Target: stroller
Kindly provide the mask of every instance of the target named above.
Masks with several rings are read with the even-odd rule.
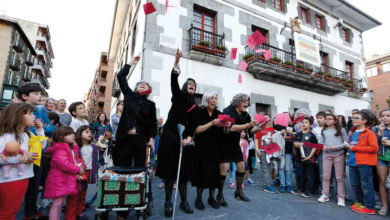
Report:
[[[143,168],[134,168],[114,166],[106,166],[99,175],[96,208],[97,213],[95,215],[95,220],[99,219],[108,219],[108,215],[109,211],[126,211],[135,210],[137,214],[137,219],[145,219],[152,214],[152,195],[150,191],[151,187],[150,168],[149,164],[150,152],[150,147],[147,145],[146,158],[146,166]],[[105,164],[110,164],[110,156],[107,149],[104,156]]]

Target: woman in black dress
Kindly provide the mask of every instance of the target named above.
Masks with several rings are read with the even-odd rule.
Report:
[[[218,97],[217,94],[205,94],[202,99],[202,103],[197,110],[195,119],[197,126],[195,130],[195,145],[193,161],[192,180],[192,185],[197,187],[197,197],[195,201],[195,207],[202,211],[205,207],[202,201],[202,195],[203,189],[208,188],[209,190],[209,195],[208,204],[214,208],[218,209],[219,205],[214,196],[215,188],[219,187],[219,176],[220,170],[219,165],[218,146],[223,130],[228,133],[228,127],[224,128],[220,126],[220,121],[217,116],[222,113],[217,108],[217,101]]]
[[[165,192],[166,196],[165,205],[165,214],[167,218],[173,215],[173,209],[171,199],[174,182],[177,178],[177,174],[180,151],[180,138],[177,126],[179,123],[185,126],[186,128],[183,134],[183,149],[179,184],[179,188],[181,199],[180,207],[185,213],[194,213],[187,201],[187,181],[189,181],[191,176],[191,155],[193,150],[192,146],[185,147],[192,141],[192,137],[194,133],[194,127],[191,123],[187,123],[196,108],[194,95],[196,88],[196,84],[195,80],[189,78],[184,84],[181,90],[180,90],[178,82],[178,77],[180,73],[179,63],[182,53],[178,50],[177,50],[174,67],[171,73],[171,79],[172,105],[168,115],[168,117],[163,129],[163,133],[160,140],[160,144],[158,150],[158,161],[155,175],[165,180]]]
[[[235,198],[239,198],[244,201],[249,202],[250,200],[244,194],[242,190],[242,185],[245,172],[245,166],[241,149],[239,144],[240,138],[240,134],[242,130],[251,129],[250,133],[253,134],[260,130],[257,121],[251,121],[251,117],[247,112],[250,102],[249,96],[242,94],[238,94],[233,97],[230,105],[223,110],[223,114],[226,114],[235,119],[235,123],[230,127],[228,134],[222,135],[219,154],[220,156],[220,183],[218,191],[217,199],[219,204],[225,207],[229,206],[228,205],[223,196],[223,188],[226,177],[227,170],[230,162],[235,162],[237,167],[236,175],[237,185],[236,190],[234,194]]]

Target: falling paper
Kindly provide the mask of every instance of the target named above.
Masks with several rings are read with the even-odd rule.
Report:
[[[246,44],[252,49],[250,50],[254,50],[254,49],[256,45],[254,40],[251,34],[250,37],[249,35],[246,41]]]
[[[169,5],[169,0],[166,0],[165,3],[165,14],[167,14],[167,11],[168,7],[175,7],[177,6]]]
[[[143,6],[145,14],[146,15],[150,14],[156,11],[156,10],[152,2],[150,2],[143,5]]]
[[[237,49],[238,48],[231,48],[231,54],[230,58],[231,60],[235,60],[236,59]]]
[[[272,154],[281,150],[280,146],[276,143],[271,143],[273,144],[270,144],[266,146],[265,145],[262,149],[266,151],[266,154]]]
[[[276,116],[274,123],[274,124],[281,125],[287,127],[290,121],[291,121],[289,113],[278,113]]]
[[[267,60],[267,61],[272,57],[272,53],[271,50],[266,50],[263,55],[264,55],[265,60]]]
[[[257,30],[252,34],[252,38],[255,44],[256,45],[260,45],[265,42],[266,38]]]
[[[264,115],[260,114],[255,114],[254,116],[254,120],[258,122],[258,123],[262,123],[266,121],[267,119]]]
[[[267,51],[264,49],[258,49],[254,51],[257,53],[263,53]]]
[[[241,85],[242,81],[242,76],[243,75],[239,74],[238,83],[240,83]]]
[[[247,71],[246,70],[248,66],[247,62],[243,61],[242,61],[239,66],[239,69],[243,71]]]

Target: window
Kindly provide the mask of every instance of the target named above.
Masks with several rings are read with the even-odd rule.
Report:
[[[269,41],[269,31],[265,29],[252,25],[252,33],[253,33],[257,30],[265,37],[265,41],[264,43],[270,42]],[[263,48],[264,48],[264,44],[261,44],[260,47]]]
[[[390,63],[384,63],[386,64],[382,64],[382,71],[383,73],[390,72]]]
[[[23,73],[23,78],[26,79],[27,77],[27,73],[28,67],[25,65]]]
[[[267,104],[260,103],[256,103],[256,113],[258,114],[262,114],[271,115],[271,106]]]
[[[345,28],[342,28],[341,32],[342,36],[342,39],[346,41],[346,42],[350,42],[349,30]]]
[[[14,45],[16,46],[18,44],[19,38],[19,33],[15,32],[15,38]]]
[[[321,60],[322,66],[323,64],[322,68],[324,69],[321,69],[325,72],[328,72],[328,60],[329,62],[328,58],[328,54],[324,52],[320,51]]]
[[[20,78],[21,77],[17,76],[15,78],[15,85],[18,86],[19,84]]]
[[[273,3],[274,8],[279,9],[281,11],[283,11],[283,0],[272,0],[272,5]]]
[[[11,62],[11,64],[14,64],[16,59],[16,52],[14,51],[12,51]]]
[[[212,43],[215,41],[216,26],[215,23],[216,23],[215,18],[215,12],[212,12],[212,11],[202,7],[195,5],[194,9],[193,20],[193,26],[201,30],[200,37],[201,38],[196,40],[200,40],[205,41]],[[195,36],[196,39],[199,36]]]
[[[9,70],[8,81],[7,79],[7,84],[11,85],[12,84],[13,72],[12,70]]]
[[[324,17],[322,16],[316,15],[315,18],[316,23],[316,27],[321,30],[322,30],[326,29],[324,27]]]
[[[347,74],[349,74],[351,79],[353,78],[353,63],[346,61],[345,64]]]
[[[309,14],[309,10],[306,8],[301,7],[300,10],[300,16],[302,23],[309,24],[310,24]]]
[[[367,71],[367,77],[377,76],[378,74],[377,68],[375,65],[374,67],[368,68]]]

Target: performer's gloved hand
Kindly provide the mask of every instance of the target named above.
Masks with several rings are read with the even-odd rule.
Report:
[[[174,67],[173,67],[177,73],[178,74],[180,74],[180,69],[179,65],[180,59],[183,55],[181,51],[178,49],[177,50],[175,57]]]

